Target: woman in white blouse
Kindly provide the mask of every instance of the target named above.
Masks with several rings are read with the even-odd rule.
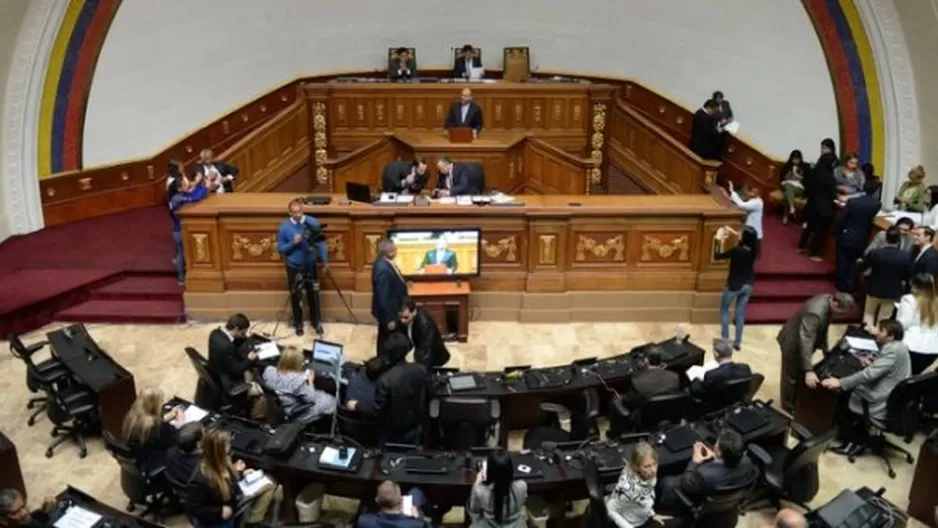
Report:
[[[904,330],[904,337],[903,341],[909,348],[913,376],[927,369],[938,357],[938,296],[934,277],[928,274],[917,274],[910,281],[911,293],[903,296],[898,304],[896,319],[902,326]]]
[[[938,227],[938,186],[931,186],[926,189],[925,194],[926,209],[920,225],[934,228]]]

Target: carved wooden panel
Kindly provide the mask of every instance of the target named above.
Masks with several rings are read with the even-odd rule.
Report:
[[[231,233],[230,256],[231,260],[235,262],[275,262],[280,260],[281,258],[277,250],[276,239],[276,235],[268,233]]]
[[[574,237],[573,242],[575,246],[573,260],[577,262],[600,263],[626,263],[626,234],[605,233],[599,232],[597,233],[577,233]]]
[[[521,253],[521,241],[519,235],[500,232],[490,232],[486,230],[483,234],[481,245],[482,252],[481,257],[482,262],[487,264],[494,263],[505,263],[515,265],[520,261]]]
[[[538,264],[543,265],[557,265],[557,235],[551,234],[542,234],[538,236]]]
[[[692,256],[692,239],[693,233],[687,232],[644,232],[638,233],[640,251],[639,262],[654,264],[661,263],[690,263]]]
[[[209,242],[209,233],[191,233],[190,236],[193,258],[188,260],[196,264],[212,264],[212,251]]]
[[[326,243],[330,263],[346,263],[348,260],[348,250],[346,244],[346,238],[344,233],[340,233],[338,234],[330,234],[326,236]]]

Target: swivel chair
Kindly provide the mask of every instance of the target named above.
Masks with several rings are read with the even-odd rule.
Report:
[[[248,393],[251,384],[245,383],[237,385],[226,394],[214,374],[209,370],[207,361],[194,347],[186,347],[185,352],[197,374],[199,379],[195,401],[196,406],[204,409],[228,414],[243,415],[248,410]]]
[[[525,434],[523,444],[525,449],[538,449],[545,443],[563,443],[577,441],[585,441],[593,437],[598,437],[599,432],[597,422],[600,411],[599,397],[595,388],[586,388],[578,397],[577,408],[569,409],[560,404],[545,402],[540,404],[540,409],[545,415],[545,424],[528,430]],[[570,431],[565,430],[560,426],[560,414],[570,414]]]
[[[491,399],[479,398],[444,397],[431,399],[429,407],[429,415],[433,425],[434,441],[440,449],[466,451],[472,448],[499,444],[501,431],[500,422],[501,414],[500,401]]]
[[[52,391],[55,385],[64,385],[69,381],[69,371],[58,360],[50,359],[37,363],[32,360],[33,354],[45,347],[49,343],[45,341],[32,344],[27,347],[15,333],[7,335],[10,345],[10,350],[14,357],[23,361],[27,368],[26,383],[30,392],[34,393]],[[27,410],[33,410],[27,421],[28,426],[34,425],[37,417],[44,412],[49,404],[47,396],[41,396],[30,399],[27,403]]]
[[[55,448],[69,439],[79,447],[79,458],[85,458],[87,454],[87,447],[83,436],[94,432],[98,422],[96,396],[91,392],[80,388],[58,389],[54,387],[46,392],[47,403],[45,411],[47,415],[54,425],[51,433],[53,440],[45,452],[46,458],[51,458],[54,454]]]
[[[674,490],[677,497],[687,514],[683,516],[687,522],[682,525],[690,528],[694,528],[698,526],[710,528],[733,528],[737,525],[739,516],[742,512],[742,505],[758,479],[758,475],[754,473],[752,479],[735,486],[719,488],[711,495],[705,498],[701,503],[697,504],[678,487]]]
[[[350,410],[342,406],[338,406],[336,416],[337,422],[336,426],[337,432],[343,436],[354,440],[365,447],[377,447],[381,430],[381,425],[380,421],[368,418],[362,413]]]
[[[636,408],[630,408],[621,396],[613,398],[609,415],[610,426],[607,432],[608,438],[615,439],[625,434],[658,430],[665,423],[679,423],[688,417],[693,406],[693,399],[688,392],[681,391],[673,393],[661,394],[649,398]]]
[[[136,515],[140,517],[154,516],[157,522],[161,522],[167,505],[171,502],[160,480],[164,478],[165,468],[160,467],[151,472],[144,473],[138,468],[131,451],[128,447],[114,438],[108,431],[103,431],[103,437],[107,450],[118,463],[121,469],[120,480],[121,488],[129,502],[126,508],[127,512],[134,512],[138,506],[143,506],[143,511]]]
[[[764,375],[755,373],[749,376],[715,383],[699,395],[694,395],[701,399],[696,402],[696,415],[700,416],[729,407],[742,402],[749,403],[764,381]]]
[[[283,424],[297,421],[297,418],[301,416],[314,405],[307,403],[301,403],[294,406],[288,414],[278,394],[261,381],[259,384],[262,390],[265,406],[265,417],[268,425],[275,428]],[[303,429],[313,432],[324,432],[331,424],[331,415],[326,415],[306,425]]]
[[[749,455],[762,470],[762,491],[745,505],[747,509],[754,509],[757,504],[767,500],[776,509],[780,509],[782,499],[808,510],[807,503],[813,499],[819,490],[818,461],[821,455],[829,450],[837,435],[837,430],[834,428],[824,433],[816,435],[800,424],[792,421],[790,428],[798,443],[790,449],[784,443],[769,448],[751,443],[748,447]]]
[[[582,472],[588,495],[588,506],[584,513],[582,526],[585,528],[614,528],[615,525],[609,517],[606,505],[604,491],[599,472],[595,460],[588,458],[584,458]]]

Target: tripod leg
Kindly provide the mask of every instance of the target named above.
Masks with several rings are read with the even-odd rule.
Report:
[[[347,311],[351,319],[354,324],[360,324],[360,322],[355,315],[349,303],[341,289],[338,285],[331,272],[328,268],[324,270],[326,276],[330,281]]]
[[[307,285],[308,289],[307,292],[311,323],[316,333],[320,335],[320,336],[324,334],[324,330],[322,324],[321,299],[320,294],[320,282],[314,279]]]

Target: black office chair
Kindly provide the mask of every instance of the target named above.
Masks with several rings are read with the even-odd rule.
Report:
[[[888,454],[892,451],[905,455],[906,462],[912,464],[915,458],[909,451],[889,441],[884,434],[889,433],[901,437],[908,443],[918,430],[921,422],[921,407],[926,394],[933,394],[938,388],[938,373],[925,373],[900,381],[890,393],[887,400],[885,421],[870,416],[868,402],[862,400],[863,410],[862,418],[865,428],[875,430],[865,447],[869,449],[883,461],[890,478],[895,478],[895,472]],[[847,458],[852,464],[855,460],[856,455],[852,455]]]
[[[752,479],[739,485],[717,489],[713,494],[705,498],[700,504],[696,503],[677,487],[674,491],[682,506],[688,513],[684,516],[687,522],[682,525],[691,528],[699,526],[710,528],[733,528],[737,525],[739,516],[742,512],[742,506],[757,480],[758,475],[754,474]]]
[[[47,392],[46,414],[54,425],[51,433],[53,440],[45,452],[46,458],[51,458],[54,454],[55,448],[67,441],[72,441],[79,447],[79,458],[85,458],[87,454],[87,448],[84,436],[95,432],[98,424],[96,396],[91,392],[80,388],[67,388],[61,390],[54,388]]]
[[[723,409],[727,408],[742,402],[749,403],[764,381],[763,374],[754,373],[751,376],[715,383],[701,395],[702,399],[696,402],[696,415],[700,416]]]
[[[486,181],[484,169],[481,163],[475,162],[470,162],[466,164],[469,166],[469,180],[472,187],[478,189],[480,193],[484,193],[486,189]]]
[[[25,346],[17,334],[10,333],[7,338],[10,344],[10,350],[14,357],[24,362],[27,369],[26,382],[28,390],[33,393],[54,391],[56,385],[64,386],[69,380],[70,373],[65,366],[55,359],[50,359],[37,363],[32,360],[33,354],[45,347],[49,343],[44,341]],[[37,417],[46,411],[49,401],[48,397],[41,396],[30,399],[27,403],[27,410],[33,410],[27,421],[28,426],[34,425]]]
[[[500,421],[501,415],[500,402],[494,399],[478,398],[444,397],[431,399],[429,407],[429,415],[432,422],[434,434],[433,439],[434,444],[441,449],[449,450],[466,451],[474,447],[490,446],[489,439],[495,439],[494,444],[499,445],[501,432]]]
[[[377,447],[381,430],[381,425],[380,421],[368,418],[359,412],[350,410],[344,407],[338,407],[336,417],[337,421],[336,428],[338,433],[343,436],[354,440],[365,447]]]
[[[763,485],[760,494],[753,497],[746,505],[746,509],[755,509],[756,505],[766,501],[776,509],[780,509],[782,500],[795,504],[808,511],[807,503],[813,499],[819,490],[818,461],[821,455],[829,449],[837,435],[837,430],[833,429],[818,435],[813,435],[807,428],[793,421],[790,428],[798,443],[790,449],[784,443],[767,448],[756,444],[749,444],[748,449],[750,456],[761,469]]]
[[[648,399],[637,408],[630,408],[621,396],[613,398],[610,407],[608,438],[615,439],[625,434],[654,431],[659,429],[666,423],[675,424],[679,423],[690,415],[694,405],[694,400],[688,392],[679,392],[656,395]]]
[[[595,460],[588,458],[584,458],[582,470],[584,481],[588,494],[588,506],[582,518],[582,526],[585,528],[609,528],[615,526],[609,518],[605,500],[604,486],[602,484],[599,472]]]
[[[242,416],[248,411],[248,395],[251,385],[247,383],[239,384],[226,394],[222,390],[221,385],[214,375],[209,369],[207,360],[194,347],[186,347],[185,352],[198,375],[199,383],[194,403],[199,407],[208,410]],[[204,389],[204,393],[199,393],[200,389]]]
[[[265,406],[265,417],[268,424],[272,427],[277,427],[282,424],[294,422],[314,405],[306,402],[293,406],[288,414],[279,396],[263,382],[259,382],[263,394]],[[325,415],[308,424],[304,429],[311,432],[324,432],[328,431],[331,424],[332,415]]]
[[[163,512],[169,501],[164,488],[159,481],[163,476],[165,468],[160,467],[152,472],[144,473],[138,468],[131,451],[127,446],[117,440],[107,431],[103,431],[103,437],[107,450],[118,463],[121,469],[120,480],[121,488],[129,502],[126,508],[128,512],[135,512],[139,505],[144,507],[143,511],[136,515],[140,517],[154,516],[158,522],[162,521]]]
[[[597,391],[593,388],[587,388],[578,396],[577,407],[573,409],[569,409],[560,404],[546,402],[540,404],[540,409],[545,415],[545,425],[538,426],[528,430],[525,434],[523,444],[526,449],[539,449],[545,442],[558,443],[577,441],[585,441],[592,437],[597,437],[599,433],[597,420],[600,412],[600,403]],[[570,431],[562,429],[559,415],[563,413],[568,413],[570,417]]]

